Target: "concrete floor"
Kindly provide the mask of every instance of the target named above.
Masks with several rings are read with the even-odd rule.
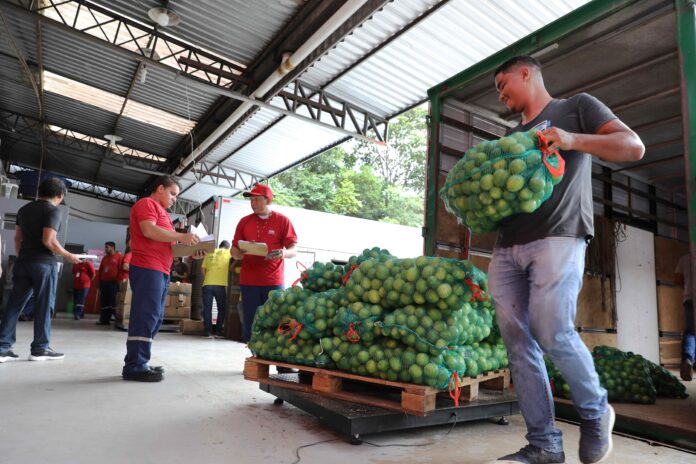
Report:
[[[121,381],[120,373],[125,347],[126,333],[94,325],[94,320],[75,321],[58,319],[54,323],[52,348],[67,353],[63,361],[27,362],[33,324],[20,322],[15,350],[21,359],[0,365],[0,464],[159,463],[294,463],[296,447],[324,440],[336,440],[301,450],[302,463],[354,464],[359,463],[485,463],[524,445],[524,424],[520,416],[511,417],[509,426],[500,426],[488,421],[458,424],[448,436],[433,445],[422,447],[394,447],[352,446],[312,417],[288,404],[278,407],[273,405],[273,397],[260,391],[256,383],[245,381],[242,376],[243,359],[249,354],[244,345],[226,340],[209,340],[172,333],[161,333],[154,344],[153,361],[166,367],[166,380],[157,384],[141,384]],[[615,435],[615,451],[608,463],[658,463],[683,464],[696,462],[695,455]],[[424,443],[436,440],[447,432],[447,425],[402,433],[383,434],[364,438],[375,443]],[[577,463],[578,427],[560,422],[565,438],[567,463]]]

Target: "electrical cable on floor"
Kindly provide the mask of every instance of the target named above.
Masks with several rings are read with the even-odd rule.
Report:
[[[429,442],[412,444],[406,443],[379,444],[360,439],[361,442],[372,446],[381,448],[386,447],[424,447],[433,445],[438,443],[445,439],[453,430],[457,423],[457,417],[456,413],[452,413],[454,421],[449,429],[444,435]],[[320,444],[342,440],[339,438],[335,438],[316,442],[300,446],[296,448],[295,452],[297,459],[290,464],[298,464],[302,461],[299,452],[302,449],[315,446]]]
[[[365,440],[360,440],[364,443],[373,446],[382,448],[383,447],[421,447],[430,446],[438,443],[446,438],[453,430],[457,423],[457,417],[456,413],[452,413],[453,418],[454,416],[454,421],[448,431],[444,435],[429,442],[424,443],[410,444],[401,444],[397,443],[391,444],[378,444],[370,442]]]
[[[300,446],[295,449],[295,453],[297,458],[292,464],[297,464],[301,462],[301,458],[298,452],[302,449],[315,446],[320,444],[342,440],[339,438],[333,438],[335,439],[330,439],[316,442]]]

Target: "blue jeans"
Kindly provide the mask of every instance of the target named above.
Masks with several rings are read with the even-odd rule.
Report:
[[[35,300],[32,293],[26,304],[23,308],[20,313],[20,316],[24,316],[26,318],[33,318],[35,310]]]
[[[51,336],[51,311],[55,302],[57,278],[57,265],[53,263],[34,263],[20,258],[15,263],[13,275],[13,289],[8,301],[6,312],[0,324],[0,351],[5,351],[11,348],[16,340],[16,326],[20,313],[33,295],[35,299],[34,312],[34,339],[31,345],[32,352],[48,348]]]
[[[682,339],[682,358],[689,360],[693,365],[695,358],[696,344],[694,326],[694,315],[693,300],[687,300],[683,302],[685,318],[685,326]]]
[[[567,237],[550,237],[527,244],[495,249],[489,269],[489,289],[495,303],[497,320],[507,349],[514,383],[521,411],[527,426],[527,440],[533,445],[551,452],[560,452],[563,448],[561,431],[554,426],[554,404],[543,356],[547,355],[560,371],[570,387],[575,407],[582,419],[596,419],[603,415],[607,407],[607,392],[600,385],[591,354],[575,330],[576,302],[582,284],[586,245],[583,239]]]
[[[124,359],[123,373],[135,373],[149,370],[149,362],[151,355],[151,347],[154,339],[163,321],[164,311],[169,285],[169,275],[155,270],[143,268],[131,265],[129,269],[129,278],[132,291],[132,297],[127,342],[127,353]]]
[[[269,286],[262,286],[240,285],[240,291],[242,300],[243,316],[243,337],[246,342],[250,340],[253,321],[258,307],[264,304],[268,297],[268,293],[273,290],[282,289],[283,285]]]
[[[105,323],[109,323],[112,317],[115,313],[117,295],[119,286],[117,281],[100,281],[100,303],[101,307],[100,318],[100,322]]]
[[[212,332],[212,309],[213,299],[214,297],[217,304],[218,312],[217,322],[215,328],[215,333],[219,335],[221,333],[225,318],[227,294],[227,287],[218,285],[206,285],[202,287],[203,316],[205,331],[205,335],[210,335]]]
[[[84,305],[85,299],[89,291],[89,288],[73,288],[74,312],[73,314],[75,319],[82,319],[84,316]]]

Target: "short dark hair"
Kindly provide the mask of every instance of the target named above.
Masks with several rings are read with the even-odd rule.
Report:
[[[62,196],[65,196],[67,192],[67,187],[63,180],[57,177],[53,177],[45,180],[39,185],[38,193],[39,197],[50,198],[48,199],[55,198]]]
[[[509,59],[499,66],[495,71],[493,75],[496,76],[501,73],[507,72],[514,67],[522,65],[523,66],[531,66],[537,68],[540,72],[542,68],[541,63],[535,58],[531,56],[525,55],[520,55]]]
[[[223,248],[228,249],[230,248],[230,242],[226,240],[220,241],[219,248]]]
[[[116,246],[115,242],[111,241],[107,241],[106,243],[105,241],[105,246],[110,246],[114,248],[116,248]]]
[[[156,179],[151,189],[151,193],[154,193],[158,188],[160,186],[167,188],[173,185],[177,185],[180,189],[182,187],[177,180],[173,176],[169,175],[162,175]]]

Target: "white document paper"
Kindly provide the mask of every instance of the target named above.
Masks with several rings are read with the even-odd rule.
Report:
[[[247,254],[251,255],[260,256],[266,256],[268,253],[268,248],[266,244],[261,242],[252,242],[240,240],[238,243],[240,249],[245,250]]]
[[[100,258],[96,255],[90,254],[77,254],[76,257],[81,260],[87,260],[89,259],[96,260]]]
[[[200,240],[201,241],[210,241],[215,239],[213,238],[215,238],[213,234],[208,234],[203,223],[201,223],[197,226],[193,226],[191,229],[191,233],[195,234]]]

